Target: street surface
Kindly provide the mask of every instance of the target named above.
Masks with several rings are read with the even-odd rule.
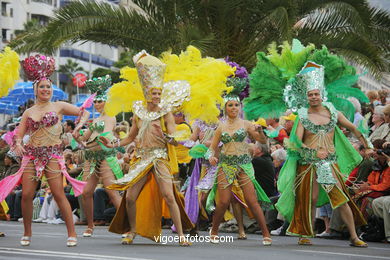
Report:
[[[73,259],[83,259],[98,260],[103,259],[114,260],[131,259],[135,260],[154,259],[221,259],[225,260],[232,259],[237,260],[252,259],[315,260],[362,259],[360,260],[383,259],[390,259],[390,244],[376,243],[369,243],[369,248],[354,248],[349,246],[349,241],[343,240],[312,239],[315,245],[311,246],[297,246],[297,238],[273,236],[273,245],[269,247],[261,246],[261,236],[249,234],[247,240],[238,240],[234,239],[233,243],[223,243],[217,244],[205,243],[195,243],[190,247],[181,247],[176,243],[158,244],[153,241],[137,236],[133,245],[125,246],[120,244],[121,236],[107,232],[107,227],[96,227],[93,238],[86,238],[80,237],[86,226],[76,226],[79,242],[77,247],[71,248],[66,247],[66,230],[65,225],[33,224],[33,235],[31,245],[27,247],[21,247],[19,241],[23,233],[22,223],[0,221],[0,231],[6,233],[6,237],[0,238],[0,259],[17,260],[22,260],[54,259],[58,260]],[[169,230],[163,230],[163,235],[174,236]],[[222,237],[232,235],[235,239],[237,234],[221,233]],[[207,236],[207,232],[199,232],[203,236]]]

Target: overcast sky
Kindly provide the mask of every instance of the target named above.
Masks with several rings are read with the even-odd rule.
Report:
[[[385,9],[389,11],[390,13],[390,0],[369,0],[369,1],[372,5],[376,7],[380,7],[381,9]]]

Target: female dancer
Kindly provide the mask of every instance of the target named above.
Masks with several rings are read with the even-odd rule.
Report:
[[[207,196],[214,183],[214,175],[216,170],[216,166],[211,166],[208,161],[203,158],[196,158],[194,168],[191,175],[188,180],[188,184],[186,188],[185,197],[185,208],[186,212],[193,223],[198,224],[198,217],[200,213],[203,218],[209,219],[204,208]],[[207,124],[200,120],[196,120],[194,124],[193,123],[194,130],[189,140],[183,142],[183,145],[187,147],[193,147],[199,140],[199,144],[209,147],[210,146],[212,137],[216,128],[216,124]]]
[[[249,153],[248,144],[244,141],[247,135],[262,143],[266,142],[266,137],[262,131],[256,131],[255,127],[251,122],[240,119],[241,106],[238,97],[234,96],[232,97],[226,97],[227,101],[225,107],[227,118],[226,122],[220,123],[214,135],[210,149],[211,154],[209,160],[211,165],[218,165],[216,180],[214,187],[209,196],[208,203],[213,203],[215,194],[217,188],[219,198],[213,218],[212,228],[210,231],[210,241],[213,243],[218,243],[219,239],[217,235],[219,225],[223,218],[225,212],[230,204],[232,193],[232,187],[238,181],[244,194],[245,201],[255,217],[262,231],[263,237],[263,245],[271,245],[272,243],[263,212],[258,201],[262,201],[265,205],[271,202],[255,179],[253,167],[251,163],[251,157]],[[218,160],[216,151],[221,140],[223,144]]]
[[[45,175],[49,184],[54,197],[61,211],[62,216],[65,221],[68,232],[67,246],[77,246],[77,241],[76,234],[70,205],[64,193],[63,186],[63,175],[72,185],[76,196],[80,195],[85,183],[71,178],[67,172],[62,152],[63,150],[61,138],[62,130],[61,119],[63,115],[79,115],[80,110],[76,106],[63,102],[51,102],[53,91],[51,81],[47,78],[54,72],[54,59],[41,55],[37,55],[24,59],[23,66],[26,74],[30,80],[34,80],[34,89],[36,97],[36,104],[24,112],[16,135],[16,143],[14,150],[16,153],[23,156],[21,167],[17,173],[6,178],[0,183],[0,201],[17,185],[21,182],[23,187],[22,200],[22,209],[24,229],[24,234],[21,240],[21,245],[26,246],[30,245],[32,232],[31,228],[32,216],[32,203],[38,183],[42,176]],[[80,122],[76,127],[75,132],[79,130],[89,117],[89,112],[83,111]],[[23,145],[22,140],[27,133],[30,137],[28,142]]]
[[[85,237],[92,237],[94,226],[93,219],[93,199],[94,191],[101,177],[104,187],[112,184],[112,181],[123,176],[121,168],[116,157],[117,151],[113,148],[107,148],[100,144],[99,137],[104,136],[110,140],[114,139],[113,130],[116,125],[116,121],[115,117],[107,116],[104,112],[105,101],[107,100],[106,91],[111,85],[111,80],[108,74],[105,78],[95,78],[86,82],[86,86],[93,92],[95,92],[93,101],[95,108],[100,114],[89,126],[88,130],[81,136],[76,133],[77,140],[81,142],[86,142],[85,147],[85,161],[83,172],[83,180],[87,182],[82,195],[82,200],[84,212],[86,216],[88,226],[82,235]],[[115,208],[119,208],[121,197],[117,191],[105,189]]]

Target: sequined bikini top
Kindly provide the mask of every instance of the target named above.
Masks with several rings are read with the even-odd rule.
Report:
[[[33,132],[43,127],[50,127],[55,125],[58,123],[59,119],[58,114],[57,116],[56,112],[46,112],[40,121],[36,121],[34,120],[30,117],[28,117],[27,122],[27,129],[32,132]]]
[[[105,125],[104,121],[98,121],[94,123],[90,123],[89,126],[89,128],[92,132],[97,131],[95,132],[102,133],[104,130]]]
[[[241,128],[234,132],[232,136],[229,135],[229,133],[225,132],[222,133],[221,137],[221,141],[225,144],[231,142],[242,142],[244,141],[247,134],[246,130],[243,128]]]

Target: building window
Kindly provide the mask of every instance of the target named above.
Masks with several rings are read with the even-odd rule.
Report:
[[[26,3],[29,4],[31,2],[28,0],[26,0]]]
[[[53,5],[53,0],[32,0],[33,2],[44,3],[49,5]]]
[[[2,29],[2,42],[7,42],[7,29]]]
[[[13,8],[10,8],[10,17],[13,17]]]
[[[1,12],[2,16],[7,16],[7,3],[3,2],[1,2]]]

